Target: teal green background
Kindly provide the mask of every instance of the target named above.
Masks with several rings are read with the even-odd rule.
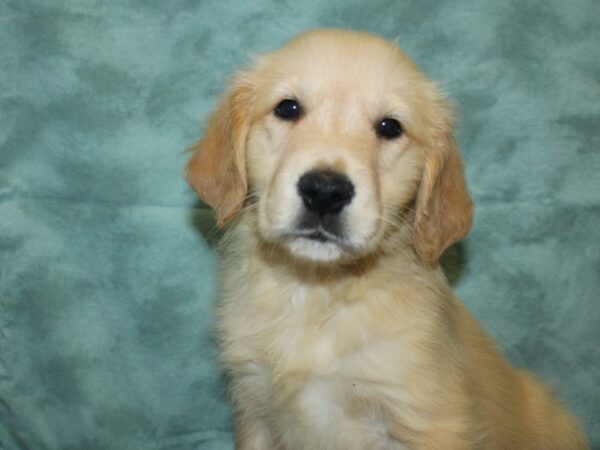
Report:
[[[181,177],[187,155],[181,151],[200,136],[200,124],[224,87],[224,80],[253,53],[275,48],[297,33],[321,25],[372,31],[398,42],[431,77],[439,81],[460,111],[458,138],[466,160],[469,185],[477,206],[474,228],[467,240],[447,253],[444,262],[456,290],[516,365],[530,368],[555,387],[558,395],[580,417],[596,449],[600,448],[600,2],[593,0],[556,1],[484,0],[428,1],[241,1],[74,0],[70,1],[4,1],[0,3],[0,449],[231,449],[231,414],[217,365],[212,325],[215,287],[211,212],[201,205]]]

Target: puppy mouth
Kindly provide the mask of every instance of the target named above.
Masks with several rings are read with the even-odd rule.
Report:
[[[324,243],[330,242],[342,246],[342,239],[339,237],[327,231],[321,227],[314,229],[304,229],[296,230],[288,234],[287,238],[302,238],[319,242]]]
[[[341,218],[337,215],[326,215],[318,214],[308,211],[304,211],[298,218],[292,233],[297,236],[322,243],[332,242],[343,248],[345,240],[345,227]]]
[[[289,242],[300,240],[310,241],[317,245],[329,246],[334,245],[344,252],[349,253],[356,251],[355,246],[342,234],[336,231],[329,230],[321,224],[310,228],[304,227],[297,227],[294,229],[284,233],[283,238]]]
[[[308,239],[314,240],[320,242],[327,242],[332,240],[322,231],[320,230],[316,230],[305,236],[304,237]]]

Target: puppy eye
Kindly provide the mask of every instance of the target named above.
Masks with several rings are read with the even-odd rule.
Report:
[[[274,110],[274,114],[279,118],[283,120],[290,121],[294,121],[298,119],[302,113],[302,109],[300,105],[297,100],[291,99],[284,99],[278,104]]]
[[[385,139],[390,140],[400,137],[403,134],[404,130],[401,124],[398,120],[392,118],[386,117],[379,121],[376,125],[376,131],[379,136]]]

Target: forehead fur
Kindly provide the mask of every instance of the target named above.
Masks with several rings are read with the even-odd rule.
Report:
[[[340,75],[349,79],[361,79],[370,78],[373,73],[385,74],[397,68],[404,68],[407,74],[416,74],[416,68],[406,55],[394,44],[376,36],[365,33],[342,30],[334,30],[327,29],[312,31],[299,35],[282,48],[270,54],[268,60],[270,68],[276,70],[278,66],[285,72],[292,70],[302,70],[320,77],[335,78]]]

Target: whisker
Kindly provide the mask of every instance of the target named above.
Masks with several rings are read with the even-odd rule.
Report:
[[[388,225],[392,227],[393,230],[398,230],[405,226],[410,226],[410,222],[406,220],[406,218],[394,211],[388,211],[388,214],[378,214],[377,219],[382,221]]]

